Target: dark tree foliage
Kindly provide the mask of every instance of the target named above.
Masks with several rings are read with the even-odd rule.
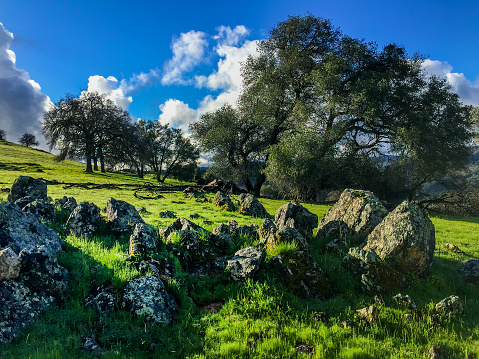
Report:
[[[39,144],[34,135],[29,133],[25,133],[20,137],[19,142],[22,145],[28,147],[38,146]]]
[[[1,129],[0,130],[0,140],[2,141],[6,141],[6,131]]]

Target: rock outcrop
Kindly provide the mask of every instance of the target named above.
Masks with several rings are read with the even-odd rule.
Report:
[[[84,236],[88,238],[93,237],[96,233],[100,224],[101,217],[100,214],[100,209],[95,204],[86,202],[81,202],[73,211],[70,216],[65,226],[66,233],[72,232],[76,236]]]
[[[155,253],[158,247],[159,243],[156,231],[154,230],[148,225],[144,223],[136,223],[132,234],[129,240],[129,252],[130,256],[136,256],[140,257]]]
[[[253,217],[257,217],[264,218],[269,216],[269,215],[265,208],[253,194],[248,194],[244,193],[239,195],[238,199],[239,209],[239,213],[247,215]]]
[[[235,208],[231,199],[229,196],[219,191],[218,191],[213,199],[213,204],[217,206],[226,211],[232,212],[236,209]]]
[[[36,199],[47,199],[47,186],[45,182],[41,180],[26,176],[19,176],[14,182],[11,188],[10,192],[8,196],[8,202],[14,203],[18,200],[24,197],[28,197],[32,198],[32,201]]]
[[[113,199],[115,198],[110,197],[107,201],[106,207],[103,210],[107,217],[107,227],[111,230],[113,234],[118,235],[131,233],[137,223],[145,223],[137,211],[134,206],[124,201]]]
[[[437,312],[444,315],[449,315],[453,316],[462,315],[464,312],[464,307],[458,296],[457,296],[452,295],[446,298],[445,298],[438,303],[436,304],[435,308],[436,312]]]
[[[286,227],[293,228],[299,231],[299,232],[304,238],[308,239],[312,238],[313,233],[313,229],[317,227],[318,223],[318,217],[305,208],[295,201],[292,201],[282,206],[276,211],[275,216],[274,222],[276,226],[279,230]]]
[[[459,276],[466,282],[474,283],[479,284],[479,260],[474,260],[472,259],[465,262],[464,262],[463,266],[459,269]]]
[[[254,247],[246,247],[236,252],[232,259],[228,260],[227,264],[227,268],[229,269],[231,276],[235,281],[240,281],[245,280],[254,276],[259,269],[263,260],[265,256],[265,253],[259,249]]]
[[[78,204],[75,198],[73,197],[69,197],[65,196],[60,199],[56,199],[53,204],[55,205],[53,206],[60,206],[62,210],[65,210],[71,213],[76,208]]]

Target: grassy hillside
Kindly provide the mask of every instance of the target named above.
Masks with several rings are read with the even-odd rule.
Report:
[[[409,319],[405,315],[407,311],[396,307],[391,295],[384,296],[385,304],[376,323],[345,328],[340,324],[345,320],[355,320],[355,310],[373,303],[374,299],[356,290],[354,280],[341,266],[341,255],[322,254],[321,243],[312,241],[311,254],[337,284],[339,294],[328,300],[302,300],[273,281],[266,270],[254,281],[235,283],[223,278],[191,277],[177,264],[175,279],[167,283],[180,305],[179,316],[172,327],[159,326],[134,317],[120,308],[101,324],[94,312],[82,303],[92,289],[108,281],[113,282],[119,298],[124,283],[140,274],[124,260],[128,257],[128,238],[114,238],[104,234],[88,240],[71,236],[65,237],[65,250],[58,261],[70,271],[71,284],[66,302],[48,311],[14,343],[0,346],[0,358],[57,358],[74,357],[87,358],[99,356],[103,358],[316,358],[425,358],[432,344],[442,348],[449,358],[476,358],[479,351],[479,297],[477,285],[462,283],[457,274],[463,260],[479,257],[479,218],[433,217],[438,250],[445,243],[453,243],[465,251],[465,255],[446,252],[435,255],[431,274],[425,278],[413,278],[413,285],[402,293],[410,295],[422,310]],[[139,190],[132,185],[156,182],[149,179],[140,181],[136,177],[118,174],[84,174],[84,165],[71,161],[55,162],[53,155],[0,141],[0,188],[8,188],[20,174],[63,183],[48,185],[49,194],[53,199],[71,195],[79,201],[93,202],[103,209],[109,196],[126,201],[137,207],[145,207],[149,213],[142,215],[146,222],[156,227],[164,227],[173,220],[158,217],[159,212],[169,210],[187,218],[194,212],[201,217],[193,221],[209,230],[234,218],[240,224],[259,223],[263,220],[218,210],[210,203],[200,203],[184,198],[180,192],[164,192],[160,199],[140,199],[134,196],[135,191],[143,196],[160,194]],[[436,302],[452,294],[458,295],[465,305],[465,316],[458,318],[442,317],[437,325],[429,320]],[[92,353],[81,350],[82,337],[96,335],[102,352]],[[66,183],[116,184],[116,188],[89,189],[76,186],[70,188]],[[271,216],[285,201],[260,199]],[[303,204],[320,218],[329,207]],[[210,313],[202,309],[208,303],[224,304],[218,313]],[[240,238],[236,244],[237,249],[253,243],[250,238]],[[60,232],[66,219],[61,216],[58,222],[48,225]],[[325,312],[330,318],[326,324],[317,319],[316,312]],[[6,200],[7,192],[0,192],[0,200]],[[206,219],[214,224],[204,225]],[[159,257],[171,254],[159,253]]]

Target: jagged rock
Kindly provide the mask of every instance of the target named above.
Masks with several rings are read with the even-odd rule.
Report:
[[[258,225],[256,224],[244,225],[238,225],[238,223],[234,220],[230,220],[227,224],[230,230],[231,235],[234,237],[239,237],[242,235],[247,236],[251,238],[256,239],[258,238]]]
[[[224,224],[220,224],[220,225],[214,228],[213,227],[212,233],[215,237],[214,241],[218,244],[219,247],[225,249],[225,250],[229,248],[233,245],[234,241],[234,240],[231,234],[230,228],[228,225]]]
[[[440,301],[440,302],[436,304],[435,308],[436,312],[447,315],[455,316],[457,315],[461,315],[464,313],[464,309],[463,305],[458,296],[457,296],[452,295],[448,297]]]
[[[295,201],[292,201],[286,204],[285,204],[278,209],[275,214],[275,218],[274,222],[276,226],[279,230],[286,227],[293,228],[299,231],[302,236],[307,239],[312,238],[313,233],[313,229],[317,227],[318,223],[318,216],[312,213],[308,210]]]
[[[239,209],[239,213],[247,215],[254,217],[258,217],[262,218],[270,216],[269,215],[265,208],[253,194],[248,194],[244,193],[239,195],[238,199]]]
[[[0,251],[0,282],[6,280],[14,279],[19,278],[21,265],[21,261],[18,255],[11,249],[8,247]]]
[[[299,231],[293,228],[286,227],[279,230],[274,234],[269,236],[265,244],[266,249],[269,251],[273,250],[278,247],[279,244],[284,243],[296,243],[301,250],[308,250],[308,244],[305,238],[301,235]]]
[[[179,230],[181,231],[173,232],[167,237],[166,242],[169,243],[169,247],[179,258],[183,265],[189,268],[199,263],[203,263],[211,260],[217,256],[219,252],[214,242],[201,239],[197,232],[193,230]]]
[[[177,218],[176,214],[174,212],[168,211],[164,211],[159,213],[160,218]]]
[[[472,260],[472,259],[463,263],[463,265],[459,270],[459,275],[465,282],[469,282],[479,284],[479,260]]]
[[[144,223],[144,221],[136,210],[134,206],[124,201],[113,199],[115,198],[110,197],[107,201],[106,207],[102,210],[107,216],[107,224],[113,233],[118,235],[126,233],[131,233],[136,223]]]
[[[34,215],[38,219],[43,219],[49,221],[53,221],[55,214],[55,208],[54,204],[45,200],[41,199],[36,199],[29,203],[22,208],[22,211]]]
[[[254,247],[248,247],[240,250],[236,252],[232,259],[228,260],[227,267],[230,271],[231,277],[236,281],[240,281],[248,279],[253,277],[255,273],[259,270],[261,264],[265,256],[264,252]]]
[[[89,352],[95,352],[97,353],[101,351],[101,347],[99,345],[96,340],[96,336],[94,335],[90,335],[92,336],[88,336],[82,337],[83,344],[82,345],[82,349]]]
[[[28,205],[28,204],[33,202],[37,199],[34,197],[30,196],[26,196],[16,200],[14,203],[21,209],[22,209]]]
[[[326,213],[319,223],[317,236],[321,238],[332,237],[336,237],[342,239],[348,237],[364,239],[383,219],[388,213],[385,207],[373,193],[369,191],[345,189],[342,193],[339,199]]]
[[[69,217],[65,226],[66,233],[72,232],[76,236],[84,236],[88,238],[92,237],[96,234],[101,220],[100,211],[99,207],[92,203],[85,202],[81,202],[73,211]]]
[[[401,271],[413,273],[420,276],[427,274],[431,266],[435,247],[435,235],[434,226],[426,212],[413,202],[404,201],[391,212],[384,219],[371,233],[367,239],[367,243],[364,249],[372,249],[380,258]]]
[[[403,295],[400,293],[396,295],[393,298],[396,302],[398,306],[399,307],[412,310],[416,309],[416,305],[415,303],[409,295]]]
[[[159,234],[162,239],[167,239],[170,234],[175,232],[187,230],[199,232],[203,232],[203,235],[207,236],[209,232],[204,229],[198,225],[194,223],[183,217],[177,219],[167,227],[159,229]]]
[[[11,188],[10,192],[8,196],[8,202],[15,203],[19,199],[23,197],[29,196],[35,199],[47,199],[47,186],[45,182],[41,180],[26,176],[19,176],[14,182]]]
[[[137,267],[140,272],[145,275],[150,273],[158,277],[164,281],[167,281],[173,278],[176,270],[175,265],[173,261],[167,258],[164,258],[159,260],[155,260],[151,259],[151,260],[140,262]]]
[[[171,325],[178,311],[178,307],[172,295],[168,293],[164,284],[159,278],[150,275],[131,280],[126,284],[123,294],[123,306],[133,314],[146,320],[155,322],[161,324]]]
[[[277,231],[277,227],[271,219],[267,218],[263,222],[259,228],[258,231],[259,238],[260,244],[261,244],[265,246],[269,239],[275,235]]]
[[[116,306],[114,288],[112,283],[105,283],[100,286],[94,289],[84,301],[85,305],[92,307],[99,316],[100,323],[103,323],[106,317],[110,314],[114,312]]]
[[[220,256],[210,261],[196,264],[189,272],[193,274],[193,275],[206,276],[210,278],[222,276],[224,274],[228,264],[228,261],[232,259],[232,256]]]
[[[233,203],[229,196],[219,191],[218,191],[213,199],[213,204],[219,207],[224,210],[231,212],[235,210]]]
[[[60,206],[62,210],[65,210],[71,213],[77,206],[78,205],[76,200],[74,197],[70,197],[64,196],[64,197],[60,199],[56,199],[54,202],[54,206]]]
[[[373,323],[377,321],[379,317],[380,310],[376,307],[376,306],[373,305],[357,310],[356,311],[360,319],[368,323]]]
[[[334,294],[334,290],[326,275],[315,260],[305,251],[295,251],[297,252],[273,256],[269,261],[269,265],[279,282],[299,296],[310,298],[326,298],[330,297]]]
[[[348,253],[343,259],[343,266],[355,275],[360,277],[360,285],[361,289],[368,293],[373,294],[394,291],[405,287],[407,283],[405,275],[399,271],[385,263],[375,252],[370,249],[363,249],[355,247],[357,248],[351,248]]]
[[[129,240],[129,252],[130,256],[143,256],[155,253],[159,244],[159,241],[157,237],[156,231],[154,230],[148,225],[144,223],[136,223],[132,234]]]

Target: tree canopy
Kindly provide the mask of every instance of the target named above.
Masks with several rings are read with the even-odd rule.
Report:
[[[20,137],[19,142],[22,145],[28,147],[38,146],[39,144],[34,135],[29,133],[25,133]]]

